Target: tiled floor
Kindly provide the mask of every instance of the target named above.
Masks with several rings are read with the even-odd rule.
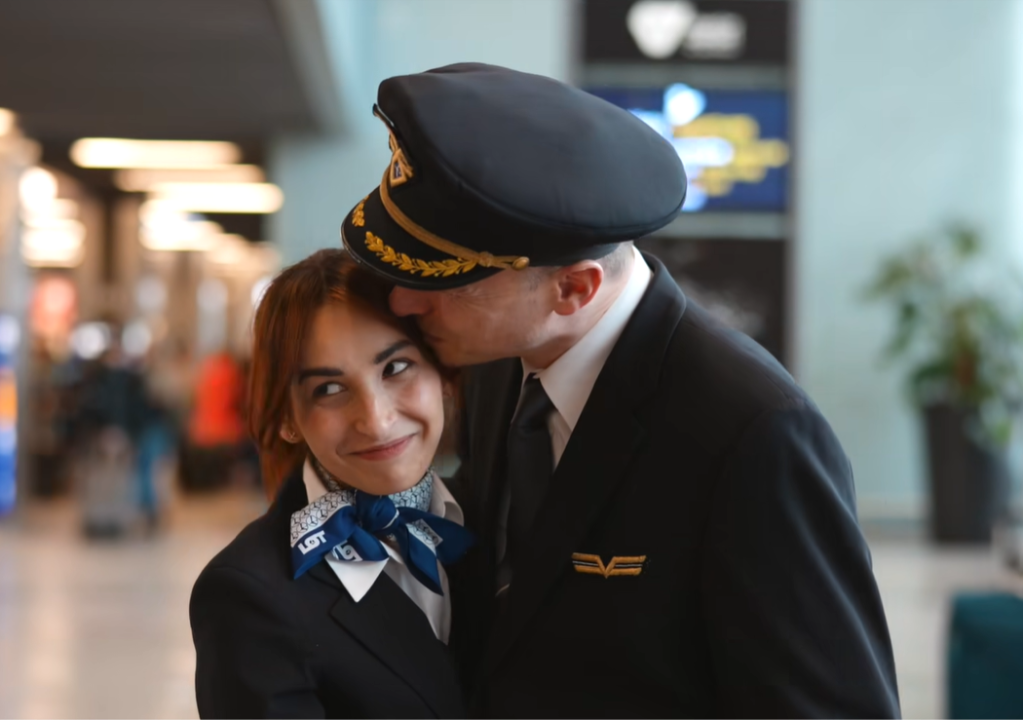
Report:
[[[173,510],[169,532],[152,540],[137,539],[125,542],[82,542],[78,533],[79,520],[74,506],[67,504],[31,509],[13,526],[0,525],[0,718],[125,717],[180,718],[197,717],[193,690],[194,654],[189,628],[187,606],[192,583],[204,565],[248,520],[261,512],[260,498],[238,494],[179,503]]]
[[[42,718],[87,717],[196,717],[192,681],[194,657],[188,625],[187,602],[192,582],[204,564],[248,520],[262,511],[259,497],[235,494],[183,501],[175,506],[168,532],[152,540],[137,539],[118,543],[86,543],[79,539],[75,506],[65,503],[31,508],[14,522],[0,523],[0,717]],[[943,659],[947,600],[953,589],[988,587],[1006,583],[991,555],[982,551],[937,551],[917,541],[889,539],[882,535],[872,541],[877,577],[882,590],[895,645],[904,715],[908,718],[939,717],[943,714]]]

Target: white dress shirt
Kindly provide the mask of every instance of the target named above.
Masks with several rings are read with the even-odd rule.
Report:
[[[380,561],[341,561],[328,554],[326,561],[356,603],[367,594],[382,572],[387,574],[426,615],[436,636],[444,643],[448,642],[451,623],[451,605],[448,578],[442,565],[438,562],[438,569],[444,595],[437,595],[417,580],[408,568],[400,554],[384,542],[383,544],[390,558]],[[429,513],[464,526],[464,515],[458,503],[439,477],[435,475]],[[302,471],[309,504],[326,494],[327,489],[307,460]]]
[[[606,361],[643,297],[652,278],[652,273],[638,249],[633,248],[634,262],[626,285],[619,296],[595,325],[572,347],[545,369],[535,369],[523,360],[523,385],[531,374],[536,374],[555,409],[548,418],[555,470],[558,465],[584,409],[596,381]],[[497,533],[497,558],[503,559],[506,548],[507,524],[510,506],[510,487],[506,484],[501,500]]]

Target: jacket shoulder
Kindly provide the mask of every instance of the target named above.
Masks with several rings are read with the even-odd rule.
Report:
[[[193,591],[193,599],[202,587],[216,587],[215,576],[221,575],[223,570],[233,571],[246,576],[261,586],[274,586],[290,579],[290,568],[287,544],[288,536],[272,507],[270,512],[251,522],[223,549],[207,563],[196,582]]]
[[[692,435],[710,452],[717,453],[730,444],[760,416],[771,411],[791,408],[805,409],[816,415],[819,411],[809,397],[788,372],[768,351],[746,335],[723,325],[702,308],[690,301],[669,345],[660,383],[660,395],[677,410],[667,415],[679,428]]]

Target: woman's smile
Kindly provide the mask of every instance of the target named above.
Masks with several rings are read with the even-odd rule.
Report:
[[[391,459],[399,456],[406,450],[417,433],[412,433],[396,440],[374,446],[364,450],[351,452],[350,454],[360,459],[374,461],[379,461]]]

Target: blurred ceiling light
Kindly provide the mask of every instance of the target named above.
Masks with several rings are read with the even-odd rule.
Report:
[[[93,322],[80,325],[71,333],[70,344],[75,353],[82,358],[88,360],[94,360],[110,347],[111,335],[109,327],[105,323]]]
[[[73,143],[70,152],[71,159],[80,167],[101,168],[200,168],[217,167],[237,163],[241,157],[241,151],[234,143],[218,141],[177,141],[139,140],[108,138],[83,138]]]
[[[0,136],[6,135],[8,133],[14,128],[16,116],[14,112],[5,108],[0,108]]]
[[[138,212],[140,221],[143,225],[153,227],[176,223],[185,222],[189,220],[188,214],[166,202],[157,200],[149,200],[141,204]]]
[[[219,224],[208,221],[185,221],[178,223],[170,223],[163,225],[143,225],[139,237],[141,244],[149,250],[179,252],[185,251],[202,252],[213,250],[217,246],[219,238],[223,236],[223,229]]]
[[[26,170],[21,176],[19,183],[19,194],[23,208],[32,214],[45,214],[57,196],[58,188],[56,177],[51,172],[40,167],[33,167]]]
[[[210,253],[208,257],[210,261],[218,265],[237,266],[245,262],[250,253],[249,245],[242,236],[234,234],[225,234],[217,238],[217,245]]]
[[[49,206],[39,212],[35,212],[30,210],[24,214],[26,221],[31,224],[35,218],[64,219],[73,219],[78,217],[79,211],[79,206],[78,202],[72,199],[60,198],[54,198],[49,205]]]
[[[72,219],[38,219],[27,225],[21,234],[21,255],[26,264],[35,267],[74,267],[81,263],[84,256],[84,242],[86,231],[83,223]]]
[[[162,183],[200,182],[233,183],[258,183],[266,180],[263,171],[259,166],[245,164],[203,169],[177,168],[173,169],[126,169],[117,171],[114,176],[114,182],[120,190],[127,192],[148,192],[156,185]]]
[[[131,357],[139,358],[144,356],[148,351],[152,344],[152,333],[144,321],[137,320],[128,324],[122,332],[121,343],[124,352]]]
[[[277,186],[270,183],[161,183],[153,187],[152,191],[155,199],[163,201],[183,211],[198,212],[243,213],[274,213],[283,205],[283,193]]]
[[[158,276],[148,275],[139,280],[136,287],[136,302],[139,309],[146,313],[155,313],[163,310],[167,300],[167,289],[165,284]]]

